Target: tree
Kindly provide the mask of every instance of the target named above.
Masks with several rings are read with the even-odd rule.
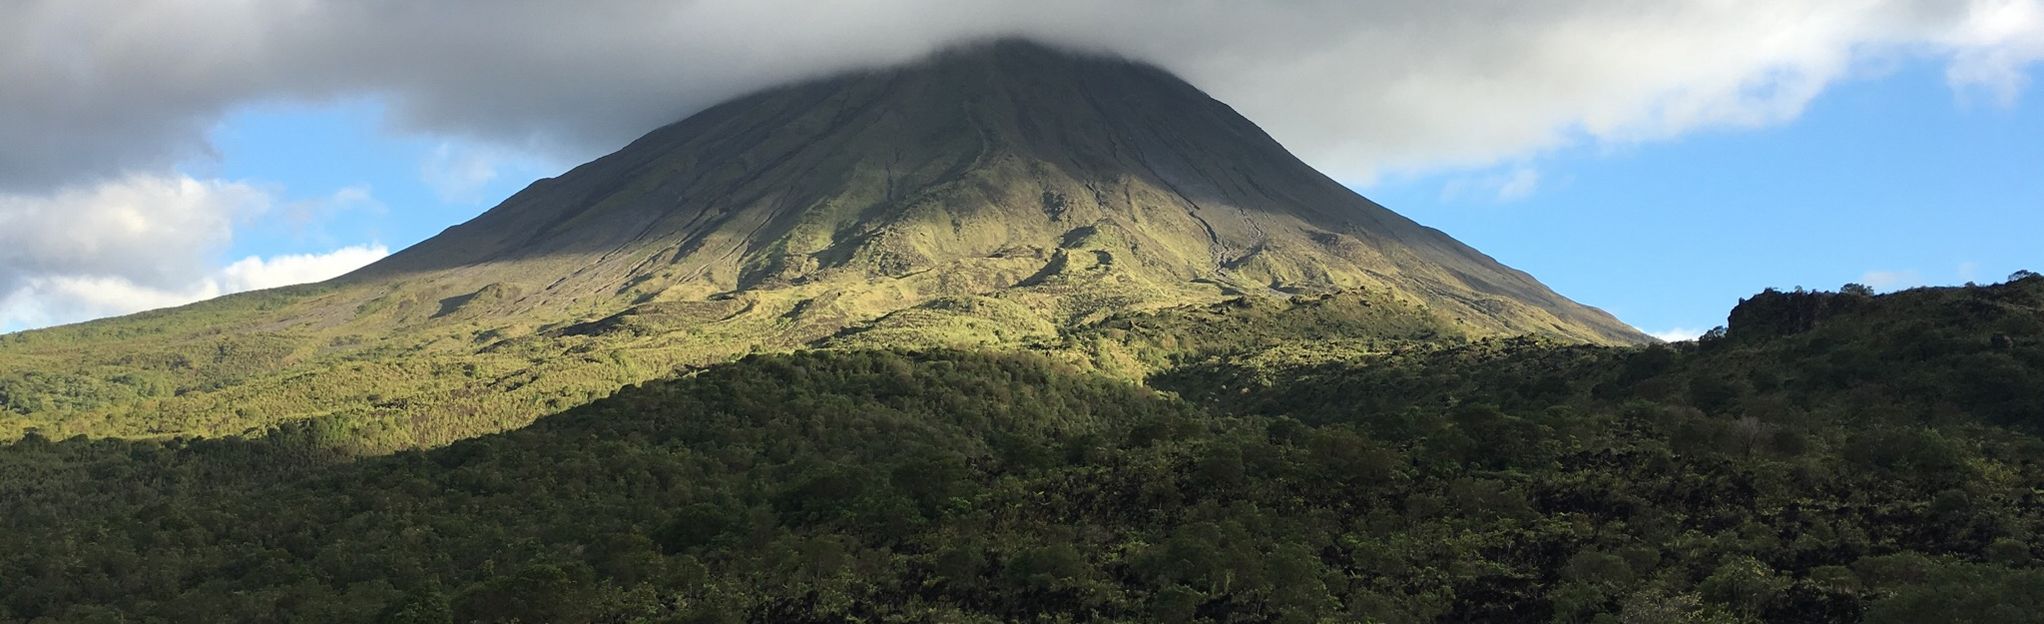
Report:
[[[455,614],[460,621],[524,622],[569,622],[586,620],[582,610],[588,602],[582,598],[583,587],[566,571],[559,567],[534,563],[521,569],[514,575],[494,579],[464,594],[455,604]]]
[[[1840,290],[1841,294],[1872,297],[1875,293],[1874,289],[1867,285],[1859,283],[1847,283]]]
[[[1697,342],[1702,345],[1712,345],[1720,342],[1726,338],[1728,329],[1721,324],[1703,333],[1697,338]]]
[[[1747,615],[1755,615],[1776,601],[1791,584],[1791,580],[1779,576],[1766,564],[1748,556],[1737,556],[1726,561],[1698,586],[1702,594],[1713,601],[1730,606]]]
[[[445,624],[453,621],[453,615],[449,601],[437,588],[429,588],[408,595],[401,601],[392,604],[378,617],[380,621],[396,624]]]

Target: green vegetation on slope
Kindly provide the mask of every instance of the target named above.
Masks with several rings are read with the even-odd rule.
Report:
[[[627,390],[522,429],[433,449],[341,463],[317,427],[288,426],[262,439],[138,441],[27,438],[0,451],[0,619],[60,621],[1103,621],[2018,622],[2044,619],[2044,567],[2039,567],[2044,409],[2044,278],[2000,286],[1912,291],[1878,298],[1832,293],[1766,293],[1740,305],[1729,331],[1701,343],[1624,349],[1498,339],[1456,344],[1385,341],[1342,358],[1324,345],[1250,339],[1179,363],[1143,387],[1033,355],[839,350],[756,357]]]
[[[677,367],[729,361],[759,342],[735,338],[737,331],[771,336],[773,332],[747,327],[686,328],[656,337],[547,335],[540,332],[464,323],[385,333],[375,318],[330,324],[316,320],[250,330],[269,321],[271,311],[334,295],[332,287],[310,286],[232,296],[191,307],[0,337],[0,439],[14,439],[31,430],[47,436],[145,437],[253,435],[286,423],[300,423],[347,431],[356,451],[369,453],[428,446],[523,426],[535,418],[612,393],[622,385],[671,374]]]
[[[0,439],[13,439],[30,430],[54,439],[79,435],[128,438],[251,435],[292,423],[334,431],[361,455],[439,446],[453,441],[524,426],[535,419],[609,394],[621,387],[744,356],[812,346],[843,350],[943,347],[1051,352],[1070,362],[1135,380],[1189,357],[1236,353],[1293,340],[1332,341],[1361,347],[1377,340],[1462,339],[1461,329],[1425,309],[1377,290],[1290,297],[1241,296],[1214,303],[1120,312],[1086,324],[1054,325],[1036,310],[1002,297],[942,297],[841,330],[794,311],[839,305],[823,298],[793,302],[759,296],[703,301],[651,302],[584,322],[505,327],[478,321],[451,322],[378,335],[376,319],[303,324],[254,333],[236,331],[272,310],[336,295],[333,287],[311,286],[222,298],[179,311],[154,313],[0,337]]]

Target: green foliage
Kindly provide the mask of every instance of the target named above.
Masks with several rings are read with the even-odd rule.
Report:
[[[1621,350],[1509,339],[1458,343],[1381,341],[1350,353],[1253,338],[1180,359],[1142,386],[1042,355],[848,350],[758,356],[627,389],[519,430],[368,459],[347,452],[350,428],[317,419],[247,438],[123,440],[25,436],[0,452],[0,618],[34,621],[848,621],[1552,621],[1563,622],[1920,621],[2025,622],[2044,614],[2044,573],[2033,545],[2044,515],[2035,500],[2044,443],[2028,385],[2044,372],[2033,283],[1884,295],[1790,334]],[[1140,319],[1126,329],[1130,354],[1156,343]]]
[[[464,322],[393,330],[378,319],[355,318],[344,324],[303,322],[284,326],[265,317],[280,308],[308,308],[355,291],[312,286],[230,296],[184,308],[0,337],[0,440],[33,429],[54,437],[85,435],[129,438],[250,435],[278,427],[315,423],[341,434],[339,444],[358,454],[426,447],[525,425],[537,417],[607,395],[621,386],[672,373],[676,368],[735,359],[758,344],[711,331],[669,328],[658,336],[542,334]],[[664,313],[674,306],[651,306]]]

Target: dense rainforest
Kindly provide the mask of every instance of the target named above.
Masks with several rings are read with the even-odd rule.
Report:
[[[1143,384],[1054,353],[849,348],[757,356],[634,387],[519,429],[429,449],[356,457],[316,420],[280,425],[263,436],[150,440],[27,437],[0,447],[0,620],[35,622],[878,622],[1437,622],[2044,622],[2044,278],[2024,275],[2006,284],[1895,292],[1765,292],[1741,303],[1724,329],[1695,342],[1630,348],[1568,345],[1529,339],[1244,341],[1236,331],[1185,346]],[[1158,353],[1157,340],[1225,322],[1219,309],[1101,328],[1089,341],[1123,340],[1127,353]],[[1247,310],[1263,325],[1313,319]]]

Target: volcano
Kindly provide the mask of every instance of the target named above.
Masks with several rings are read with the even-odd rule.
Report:
[[[1116,311],[1153,308],[1247,295],[1296,295],[1361,289],[1392,293],[1477,334],[1536,334],[1587,342],[1632,343],[1646,338],[1609,315],[1561,297],[1535,280],[1445,235],[1384,209],[1308,166],[1231,108],[1156,66],[1008,40],[956,48],[907,66],[858,72],[772,89],[710,108],[559,177],[540,181],[484,214],[343,279],[355,283],[400,280],[490,304],[466,312],[488,316],[722,300],[772,301],[777,313],[816,319],[819,332],[935,300],[980,296],[1015,303],[1056,325],[1080,324]]]

